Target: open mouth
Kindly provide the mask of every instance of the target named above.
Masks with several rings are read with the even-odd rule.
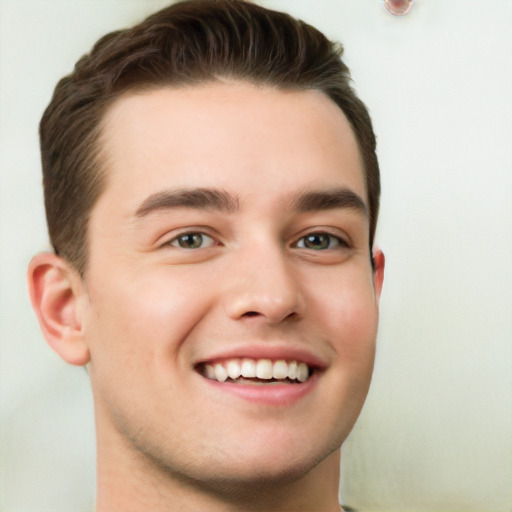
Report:
[[[306,382],[310,377],[314,370],[305,363],[300,361],[293,360],[289,361],[284,360],[256,359],[245,358],[241,359],[237,358],[214,362],[202,363],[196,367],[200,374],[209,379],[221,382],[226,382],[242,384],[298,384]]]

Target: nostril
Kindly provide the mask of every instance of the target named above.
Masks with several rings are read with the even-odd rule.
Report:
[[[296,282],[290,280],[290,283],[285,283],[277,290],[273,289],[269,290],[258,290],[259,284],[256,284],[254,290],[245,290],[241,292],[238,291],[227,294],[224,305],[225,311],[230,318],[236,320],[243,320],[253,322],[260,321],[275,324],[283,321],[301,317],[305,306],[303,297],[297,289],[284,289],[290,284],[291,287],[296,286]],[[264,284],[260,286],[268,286]]]
[[[241,316],[247,317],[251,317],[258,316],[259,314],[258,312],[254,311],[249,311],[245,313]]]
[[[262,314],[256,311],[248,311],[242,315],[242,317],[249,318],[257,317],[262,316]],[[298,316],[296,312],[291,312],[282,319],[283,320],[292,319]]]

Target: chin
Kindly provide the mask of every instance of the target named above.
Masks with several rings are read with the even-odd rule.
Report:
[[[238,502],[241,498],[252,503],[260,502],[263,496],[270,498],[273,494],[280,495],[287,489],[291,491],[296,488],[321,461],[308,461],[301,464],[276,464],[272,467],[258,466],[253,465],[249,468],[234,468],[230,471],[223,470],[210,478],[203,478],[199,484],[203,489],[227,502],[231,501]]]
[[[221,495],[226,499],[230,496],[244,496],[256,500],[260,498],[262,492],[269,493],[273,490],[280,492],[287,488],[293,489],[297,485],[306,485],[306,478],[330,458],[335,466],[339,468],[339,444],[329,447],[316,447],[309,446],[309,450],[301,454],[296,451],[292,453],[277,449],[275,444],[269,442],[270,449],[247,457],[243,460],[217,461],[218,469],[212,473],[210,464],[207,470],[202,472],[202,476],[198,479],[213,493]]]

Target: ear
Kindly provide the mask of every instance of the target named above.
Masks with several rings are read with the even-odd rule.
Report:
[[[74,365],[84,365],[88,363],[90,358],[89,350],[84,338],[82,326],[81,307],[83,300],[83,287],[81,278],[76,271],[66,261],[52,253],[40,253],[33,258],[29,265],[28,272],[28,285],[32,306],[37,316],[43,335],[50,346],[67,362]]]
[[[384,277],[385,259],[384,253],[378,248],[374,248],[373,253],[374,266],[373,273],[373,279],[375,292],[377,301],[381,298],[380,297],[382,289]]]

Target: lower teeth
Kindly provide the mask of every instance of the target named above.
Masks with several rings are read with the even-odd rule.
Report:
[[[237,379],[228,378],[226,382],[238,383],[245,384],[281,384],[283,383],[288,384],[293,384],[299,382],[295,380],[285,379],[270,379],[246,378],[241,377]]]

